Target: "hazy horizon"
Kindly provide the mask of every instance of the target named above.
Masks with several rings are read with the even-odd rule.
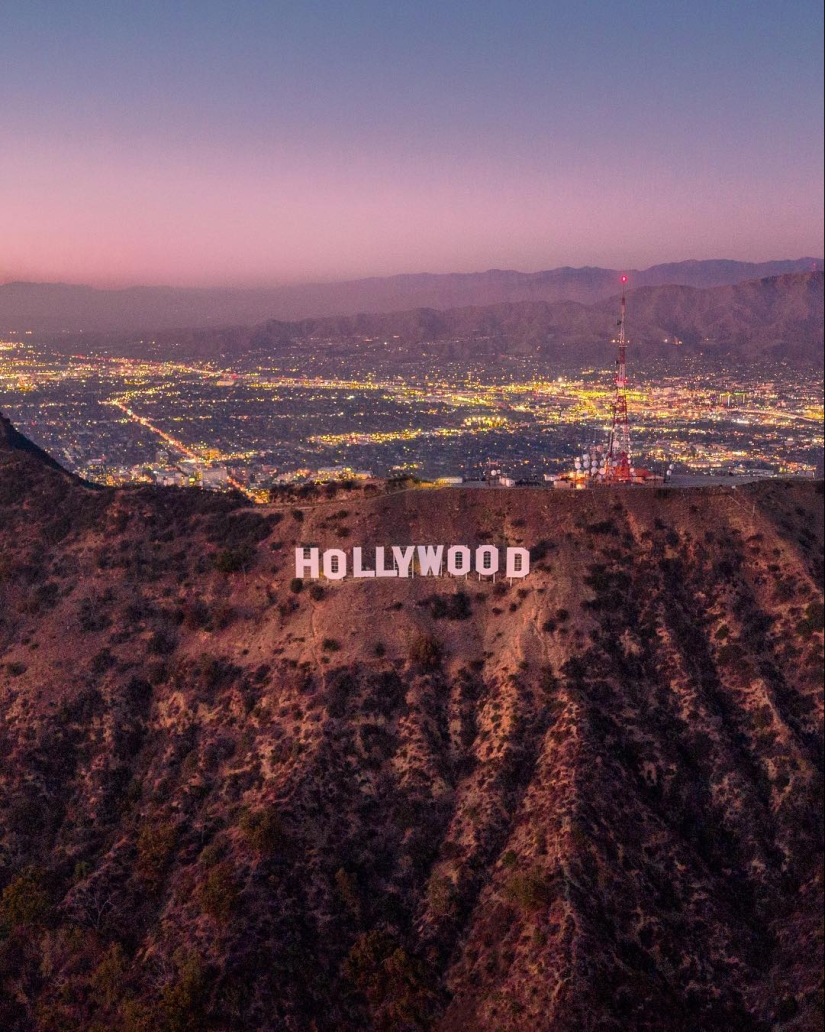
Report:
[[[305,287],[344,285],[361,281],[439,276],[482,276],[486,274],[505,273],[528,276],[567,269],[578,272],[588,269],[632,273],[642,273],[661,266],[724,262],[760,265],[777,262],[800,262],[809,261],[817,265],[810,271],[820,271],[824,259],[813,254],[793,255],[768,255],[754,259],[728,256],[665,259],[642,266],[621,265],[611,266],[600,266],[593,263],[578,265],[563,262],[556,266],[545,265],[532,268],[520,268],[496,266],[438,271],[433,269],[412,269],[368,276],[330,279],[302,280],[240,284],[229,282],[202,282],[184,283],[135,281],[109,283],[101,281],[63,279],[57,280],[8,278],[0,280],[0,287],[20,284],[29,286],[86,287],[98,291],[116,291],[142,289],[198,290],[207,291],[233,290],[250,292]]]

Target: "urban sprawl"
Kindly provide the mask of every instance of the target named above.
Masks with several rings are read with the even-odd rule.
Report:
[[[412,477],[438,482],[499,480],[503,484],[539,483],[568,469],[586,445],[603,441],[611,418],[610,348],[606,348],[604,368],[554,370],[536,359],[503,355],[497,363],[406,362],[401,369],[348,350],[342,359],[333,344],[272,356],[247,355],[231,362],[122,358],[101,351],[72,354],[41,344],[23,330],[0,340],[0,406],[26,435],[83,478],[107,484],[149,483],[241,490],[256,501],[266,501],[279,486],[335,480]],[[635,361],[628,397],[634,449],[649,468],[696,474],[813,475],[823,444],[823,388],[820,374],[777,363],[744,372],[697,360],[683,362],[679,368],[649,368]]]

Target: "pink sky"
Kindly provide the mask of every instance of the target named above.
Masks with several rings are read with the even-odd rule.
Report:
[[[733,7],[700,0],[688,5],[619,0],[613,9],[588,0],[567,11],[535,0],[485,4],[472,11],[454,0],[395,6],[360,0],[339,7],[313,0],[297,5],[262,5],[252,0],[107,5],[91,0],[61,7],[38,0],[0,6],[0,37],[4,42],[4,101],[0,109],[0,279],[57,280],[89,284],[264,285],[425,271],[534,270],[568,264],[635,267],[690,258],[726,257],[754,261],[822,254],[823,212],[821,9],[809,0],[752,4],[744,21]]]

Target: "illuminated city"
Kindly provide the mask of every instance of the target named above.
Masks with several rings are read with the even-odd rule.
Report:
[[[93,481],[111,484],[146,482],[240,489],[256,500],[265,500],[273,485],[333,479],[412,476],[425,480],[444,478],[484,479],[495,469],[509,482],[538,482],[569,467],[584,441],[603,442],[611,417],[612,394],[606,349],[604,368],[554,370],[539,358],[503,357],[494,364],[417,361],[405,363],[402,376],[388,355],[379,358],[365,346],[363,355],[342,357],[333,340],[324,348],[296,347],[276,360],[260,355],[245,356],[228,365],[202,361],[140,360],[95,353],[68,355],[21,333],[0,342],[0,405],[24,432],[72,470]],[[812,475],[823,440],[823,389],[817,371],[763,363],[750,375],[716,366],[684,363],[679,367],[652,367],[637,360],[632,371],[628,397],[635,448],[653,470],[661,472],[672,462],[681,473]]]

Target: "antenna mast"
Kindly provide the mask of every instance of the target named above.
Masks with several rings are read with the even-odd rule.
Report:
[[[627,278],[624,274],[621,278],[622,288],[620,318],[618,323],[619,337],[613,341],[617,345],[616,368],[614,379],[615,390],[612,425],[609,437],[607,461],[607,476],[615,480],[631,480],[631,460],[630,432],[627,399],[627,389],[628,383],[626,363],[626,355],[627,343],[625,326],[626,308],[626,297],[625,293]]]

